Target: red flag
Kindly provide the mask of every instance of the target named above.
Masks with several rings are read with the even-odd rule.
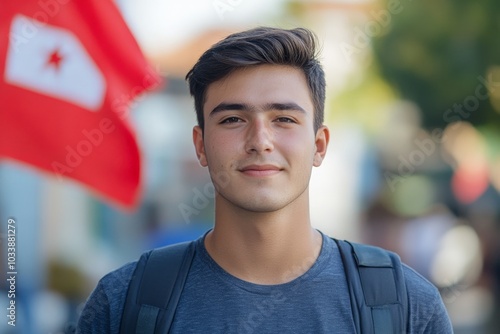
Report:
[[[136,202],[140,181],[140,157],[134,134],[128,122],[127,105],[136,95],[159,85],[160,79],[148,65],[137,44],[113,2],[109,0],[28,0],[19,1],[0,0],[0,155],[30,164],[48,172],[72,178],[92,188],[101,194],[126,206],[131,206]]]

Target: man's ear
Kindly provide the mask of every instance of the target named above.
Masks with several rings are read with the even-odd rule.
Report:
[[[328,127],[324,125],[317,130],[316,135],[315,141],[316,149],[315,156],[314,154],[313,166],[318,167],[320,166],[326,154],[330,136]]]
[[[206,167],[208,166],[205,151],[204,140],[203,135],[203,131],[200,126],[196,125],[193,129],[193,141],[198,159],[201,166]]]

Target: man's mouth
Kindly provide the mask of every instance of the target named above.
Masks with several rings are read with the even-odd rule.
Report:
[[[242,173],[248,176],[253,176],[258,177],[269,176],[274,175],[280,172],[282,169],[274,165],[271,165],[268,164],[264,165],[249,165],[242,168],[240,170]]]

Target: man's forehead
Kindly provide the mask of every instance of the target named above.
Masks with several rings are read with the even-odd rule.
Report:
[[[283,110],[290,109],[306,110],[312,108],[313,103],[311,97],[311,93],[305,75],[301,69],[286,65],[266,65],[258,65],[236,70],[223,78],[210,84],[205,92],[204,105],[204,111],[210,113],[219,105],[223,105],[224,109],[229,104],[241,104],[240,109],[259,109],[267,109],[271,106],[275,109],[279,109]]]

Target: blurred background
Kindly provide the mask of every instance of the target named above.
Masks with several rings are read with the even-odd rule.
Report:
[[[310,189],[313,225],[331,236],[379,245],[398,252],[404,261],[440,288],[456,333],[500,333],[500,42],[500,2],[493,0],[419,0],[207,0],[120,0],[116,3],[146,56],[167,82],[162,88],[140,97],[130,106],[142,156],[143,182],[141,199],[137,208],[126,211],[103,201],[76,182],[40,173],[31,167],[4,160],[0,161],[0,214],[2,222],[13,216],[17,221],[18,245],[17,249],[19,305],[16,333],[69,333],[74,329],[81,307],[99,279],[108,272],[138,258],[144,250],[174,242],[197,238],[213,225],[213,191],[207,171],[198,164],[191,140],[191,130],[196,121],[193,104],[183,77],[205,49],[230,33],[260,25],[290,28],[300,26],[310,28],[317,34],[322,48],[321,58],[327,77],[326,123],[331,129],[331,144],[324,164],[313,171]],[[6,223],[1,224],[2,242],[5,246]],[[11,328],[2,320],[0,332],[7,333]],[[8,305],[4,290],[0,295],[0,305]]]

